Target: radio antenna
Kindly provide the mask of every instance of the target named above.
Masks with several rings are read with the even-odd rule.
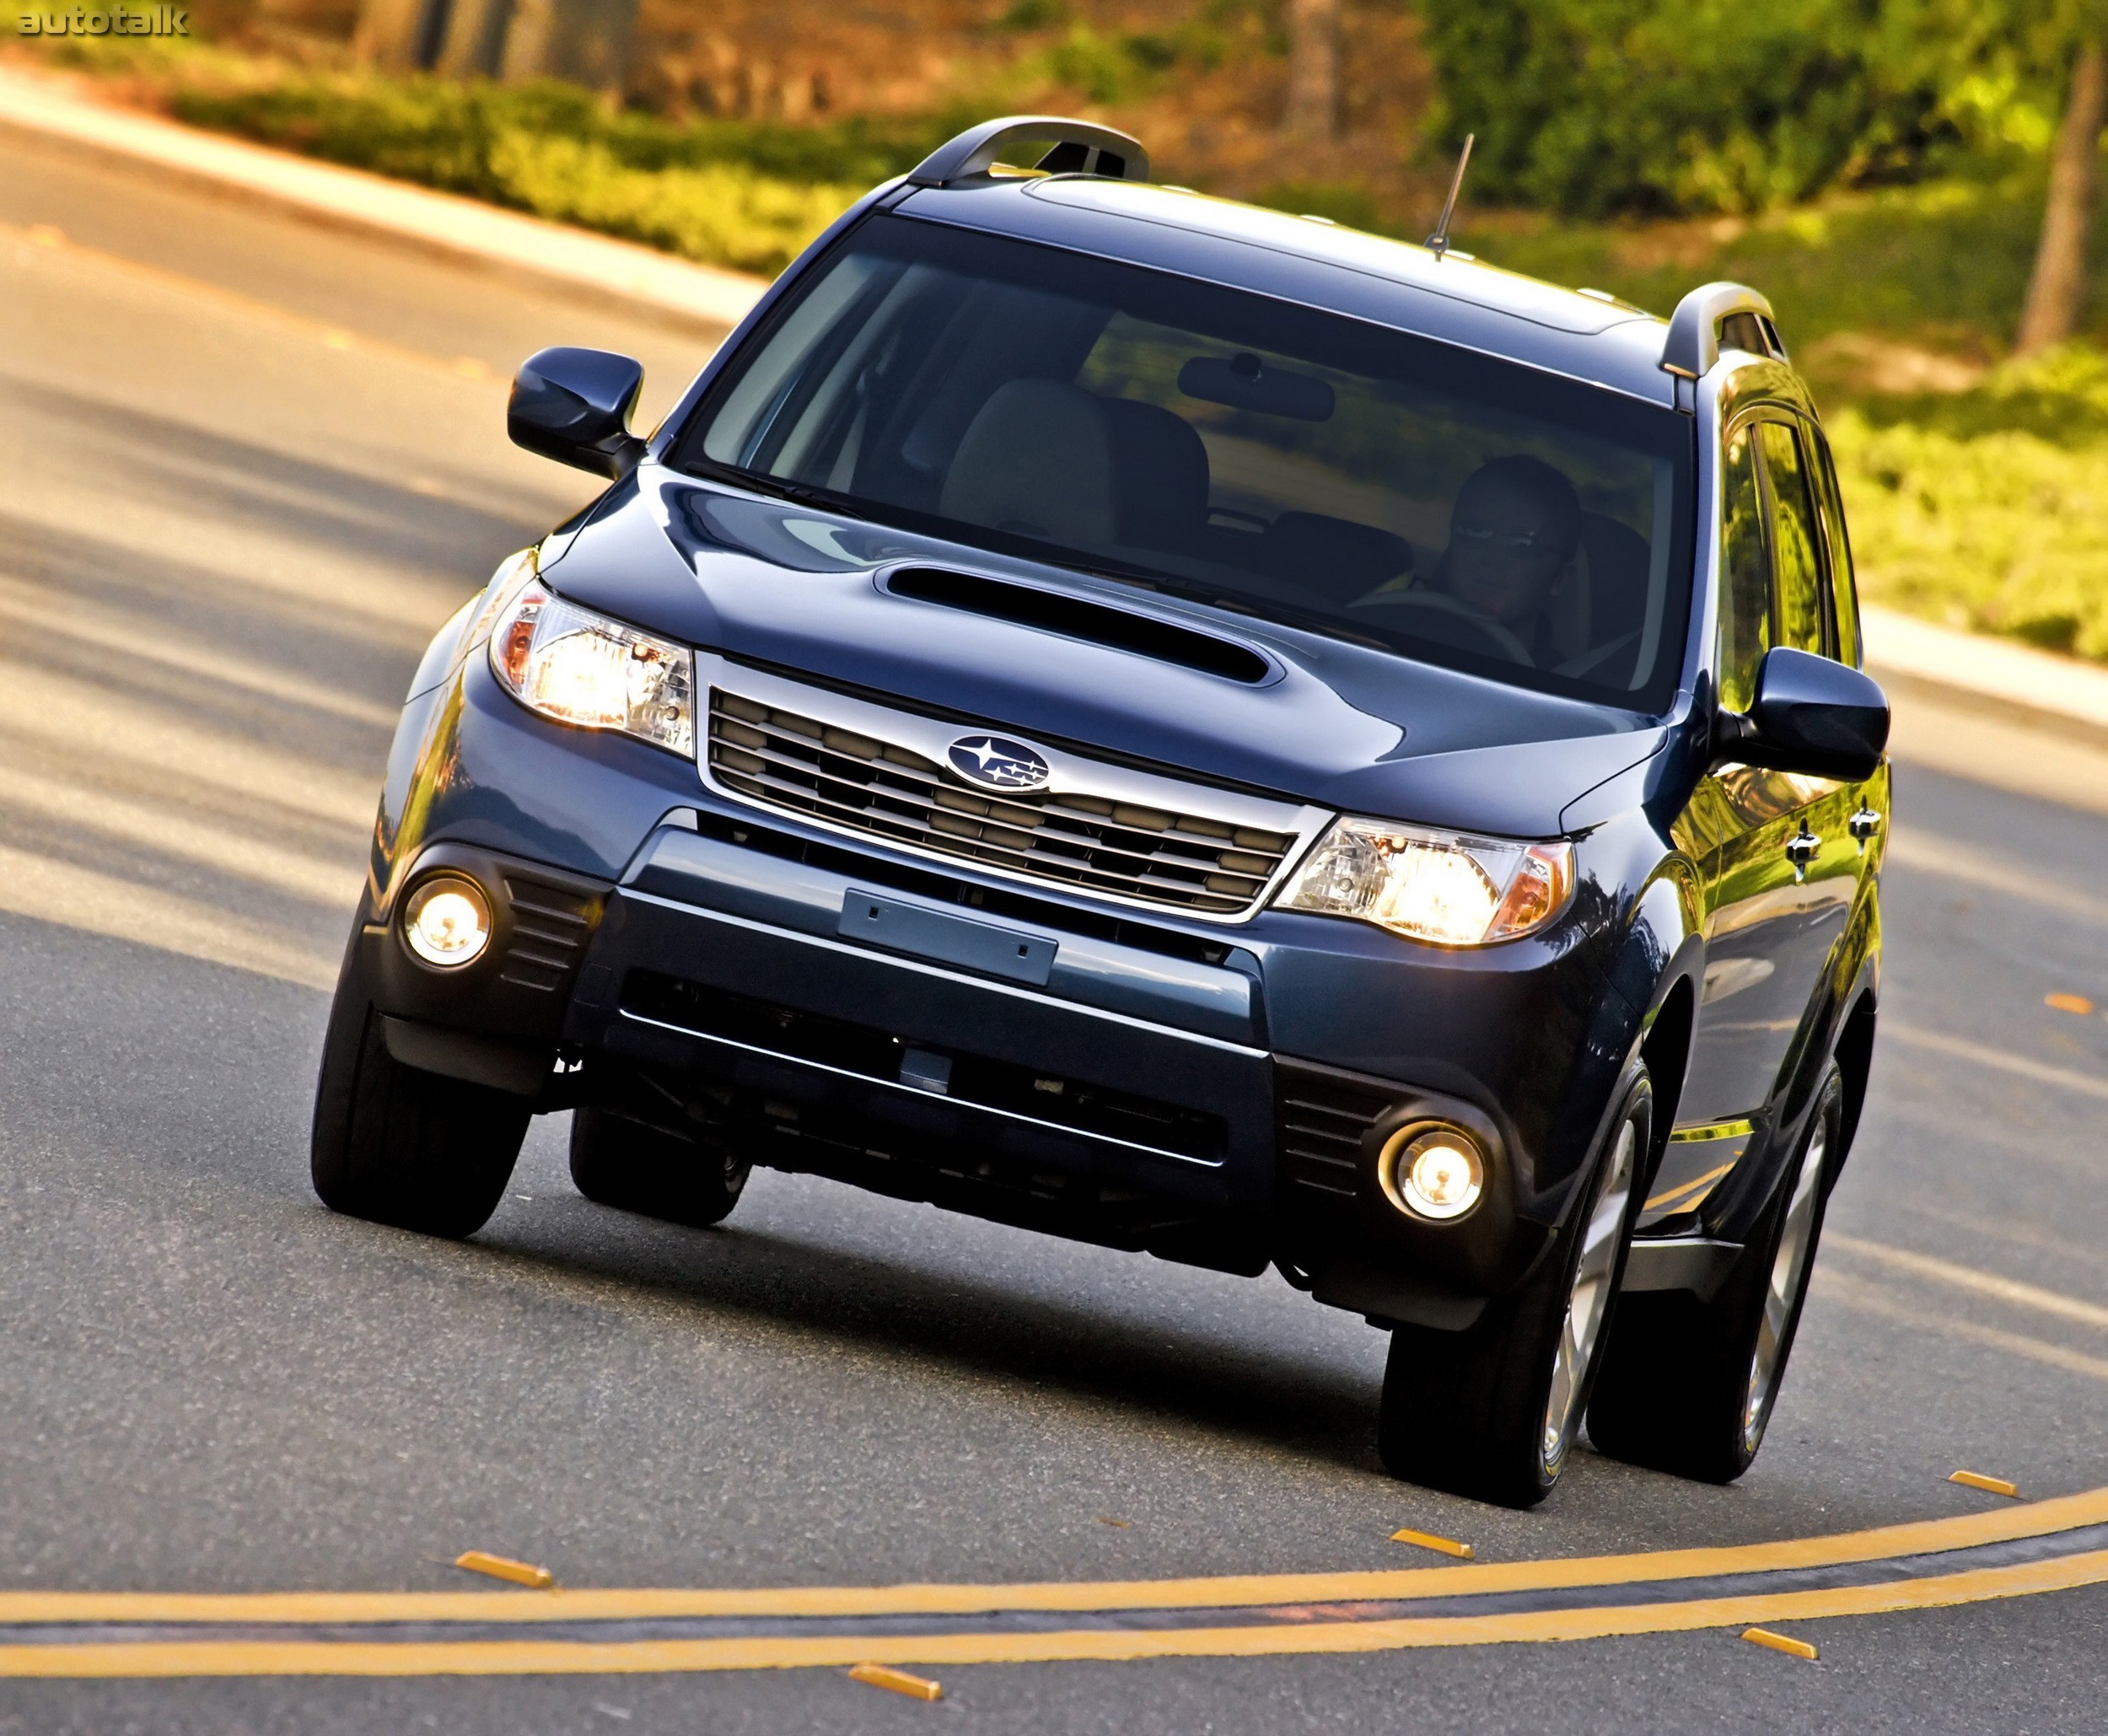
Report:
[[[1435,229],[1424,244],[1434,255],[1438,263],[1449,247],[1449,228],[1475,142],[1475,134],[1467,134],[1449,189],[1448,195]]]

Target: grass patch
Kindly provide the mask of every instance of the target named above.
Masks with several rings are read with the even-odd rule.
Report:
[[[1874,396],[1846,406],[1826,419],[1841,470],[1863,595],[1874,601],[1960,627],[2018,637],[2042,648],[2108,659],[2108,357],[2087,346],[2074,346],[2029,361],[2004,364],[1972,392],[1911,397]]]
[[[440,79],[325,73],[298,76],[251,88],[176,87],[166,97],[170,113],[188,122],[636,240],[700,261],[768,275],[778,271],[871,184],[911,166],[946,135],[943,121],[886,128],[858,120],[821,129],[715,121],[679,126],[648,113],[612,110],[578,89],[554,82],[510,87]]]
[[[2032,259],[2041,205],[2040,175],[1992,182],[1954,181],[1841,196],[1759,218],[1633,226],[1465,209],[1458,245],[1492,261],[1558,282],[1600,288],[1665,314],[1690,287],[1733,277],[1764,289],[1822,396],[1850,511],[1863,594],[1871,600],[1949,624],[2108,660],[2108,223],[2097,223],[2087,341],[2026,364],[1989,365],[2006,349]],[[773,274],[868,185],[905,169],[984,111],[982,106],[902,120],[851,119],[819,127],[710,120],[686,125],[609,106],[560,83],[512,88],[290,66],[158,39],[69,39],[46,56],[132,89],[189,122],[628,238],[706,263]],[[1354,184],[1282,182],[1260,202],[1382,233],[1377,202]],[[1064,0],[1017,0],[1003,27],[1034,28],[1067,20]],[[1122,78],[1157,76],[1159,59],[1121,44]],[[1063,49],[1106,48],[1072,34]],[[1868,356],[1920,365],[1869,368]]]

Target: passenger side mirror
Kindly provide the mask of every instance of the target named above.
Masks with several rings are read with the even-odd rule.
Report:
[[[606,352],[574,347],[552,347],[538,352],[521,366],[514,382],[508,411],[508,433],[513,442],[526,449],[614,481],[628,475],[642,457],[646,443],[629,432],[628,422],[642,389],[644,370],[635,359]]]
[[[1890,707],[1880,685],[1863,673],[1840,662],[1783,646],[1767,652],[1759,668],[1755,700],[1745,715],[1722,710],[1716,717],[1714,755],[1779,770],[1856,782],[1872,775],[1879,764],[1890,730]]]

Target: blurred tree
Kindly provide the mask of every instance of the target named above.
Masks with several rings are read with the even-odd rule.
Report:
[[[363,0],[352,41],[360,59],[390,71],[436,70],[460,76],[501,77],[512,83],[551,76],[612,93],[622,86],[638,0]]]
[[[2066,341],[2077,330],[2085,297],[2085,246],[2096,195],[2100,135],[2108,114],[2108,63],[2100,36],[2089,35],[2081,40],[2074,56],[2069,92],[2052,155],[2040,244],[2014,343],[2016,354],[2025,354]]]
[[[1339,40],[1338,0],[1288,0],[1289,71],[1284,128],[1292,137],[1312,142],[1328,142],[1334,138],[1339,110],[1338,46]]]

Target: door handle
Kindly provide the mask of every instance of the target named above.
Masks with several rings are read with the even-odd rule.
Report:
[[[1823,840],[1809,831],[1804,820],[1800,832],[1788,841],[1785,846],[1785,853],[1793,869],[1796,884],[1804,881],[1808,868],[1819,857]]]
[[[1863,806],[1848,821],[1848,829],[1851,836],[1858,843],[1860,853],[1863,855],[1868,842],[1878,834],[1883,823],[1883,814],[1868,806]]]

